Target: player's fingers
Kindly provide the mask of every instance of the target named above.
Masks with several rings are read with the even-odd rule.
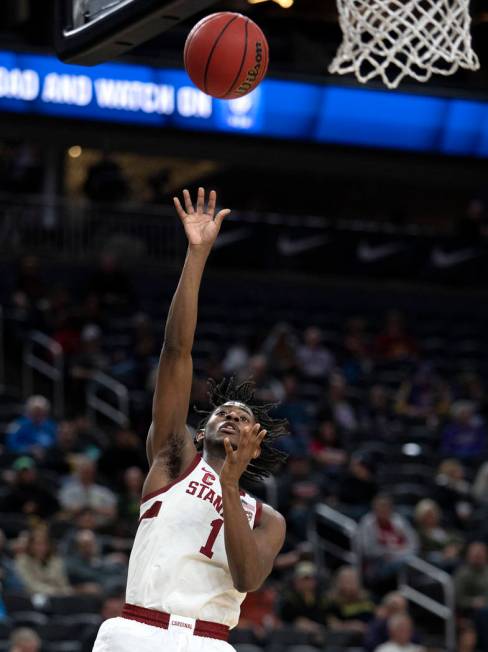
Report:
[[[186,211],[189,215],[190,214],[194,213],[194,209],[192,203],[189,191],[186,189],[183,190],[183,195]]]
[[[203,212],[204,210],[204,206],[205,192],[203,187],[199,187],[198,189],[196,206],[197,212]]]
[[[226,453],[228,457],[231,457],[233,453],[233,451],[229,438],[225,437],[227,438],[224,438],[224,446]]]
[[[216,192],[213,190],[211,190],[209,196],[207,211],[208,214],[213,217],[215,211],[216,201]]]
[[[267,430],[261,430],[257,438],[257,441],[259,445],[262,441],[263,441],[267,434]]]
[[[186,216],[187,215],[182,206],[178,197],[174,197],[173,199],[175,208],[180,219],[183,220]]]
[[[214,219],[218,226],[220,228],[225,217],[226,217],[230,214],[231,210],[229,209],[221,209],[217,214]]]

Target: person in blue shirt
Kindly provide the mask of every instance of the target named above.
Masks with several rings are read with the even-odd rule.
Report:
[[[37,456],[42,456],[42,452],[56,443],[57,435],[57,423],[53,420],[49,418],[50,410],[50,403],[45,397],[38,395],[33,395],[27,400],[25,410],[25,416],[20,417],[10,424],[7,433],[6,441],[7,449],[11,452],[22,454],[27,453]]]

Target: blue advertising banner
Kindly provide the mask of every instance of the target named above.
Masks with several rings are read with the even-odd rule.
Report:
[[[0,111],[132,124],[204,131],[229,132],[246,135],[371,147],[391,148],[435,153],[484,157],[488,157],[488,103],[454,98],[440,98],[402,93],[267,79],[250,95],[231,101],[215,100],[196,90],[183,70],[150,68],[146,66],[110,63],[88,68],[65,64],[51,56],[27,54],[0,51]]]

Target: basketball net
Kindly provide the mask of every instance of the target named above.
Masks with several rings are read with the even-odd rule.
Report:
[[[472,70],[479,69],[479,60],[471,46],[469,0],[337,0],[340,24],[343,34],[343,40],[328,71],[341,74],[354,73],[359,81],[364,83],[379,76],[388,88],[395,89],[406,75],[424,83],[435,73],[446,75],[453,74],[459,67]]]

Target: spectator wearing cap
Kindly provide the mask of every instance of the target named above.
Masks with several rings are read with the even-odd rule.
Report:
[[[55,553],[54,546],[45,527],[37,527],[29,532],[26,551],[18,555],[16,559],[17,570],[28,592],[32,594],[39,594],[55,596],[71,594],[72,590],[65,573],[64,564],[61,558]]]
[[[0,511],[4,512],[25,514],[27,516],[36,516],[42,519],[48,518],[59,510],[59,504],[56,497],[42,482],[39,478],[36,464],[33,458],[26,456],[22,456],[13,462],[12,469],[14,473],[12,485],[10,489],[0,500]]]
[[[394,512],[391,498],[385,494],[380,494],[373,501],[372,505],[373,509],[361,519],[357,532],[357,540],[359,548],[365,567],[365,575],[371,585],[387,583],[395,579],[400,568],[409,558],[417,553],[418,547],[418,540],[415,532],[406,520],[399,514]]]
[[[457,401],[452,405],[451,410],[452,419],[443,429],[441,435],[441,451],[443,455],[469,461],[471,460],[475,461],[487,451],[487,432],[485,426],[480,417],[475,410],[475,405],[469,401]]]
[[[26,401],[25,408],[25,415],[12,422],[8,428],[6,442],[8,450],[15,453],[29,453],[36,456],[43,457],[44,450],[51,447],[55,444],[56,440],[57,425],[55,421],[49,418],[50,410],[50,403],[45,397],[38,395],[33,395]]]
[[[20,627],[13,631],[10,637],[8,652],[41,652],[41,640],[38,634],[33,629],[25,627]]]
[[[418,645],[413,642],[413,624],[411,618],[406,613],[397,613],[388,620],[388,627],[389,637],[388,641],[376,648],[375,652],[425,652],[425,648]]]
[[[374,618],[375,606],[366,590],[361,585],[357,570],[351,566],[343,566],[336,572],[331,589],[327,597],[326,617],[328,626],[334,631],[351,635],[343,640],[345,645],[361,644],[368,623]]]
[[[382,644],[387,642],[389,638],[388,627],[388,622],[394,615],[401,614],[408,614],[408,605],[406,599],[401,593],[396,591],[386,594],[377,609],[375,619],[369,625],[363,643],[366,652],[373,652]],[[412,642],[417,643],[421,642],[416,632],[412,636]]]
[[[82,457],[78,461],[76,470],[59,492],[59,500],[63,509],[69,516],[73,516],[85,508],[90,508],[96,513],[97,524],[110,523],[116,517],[117,507],[117,497],[109,488],[96,483],[97,471],[97,466],[95,461],[87,457]]]
[[[308,561],[302,561],[296,565],[291,584],[284,590],[279,607],[279,614],[284,623],[291,624],[298,629],[320,637],[323,633],[326,621],[326,614],[327,600],[326,595],[319,583],[316,565]]]

